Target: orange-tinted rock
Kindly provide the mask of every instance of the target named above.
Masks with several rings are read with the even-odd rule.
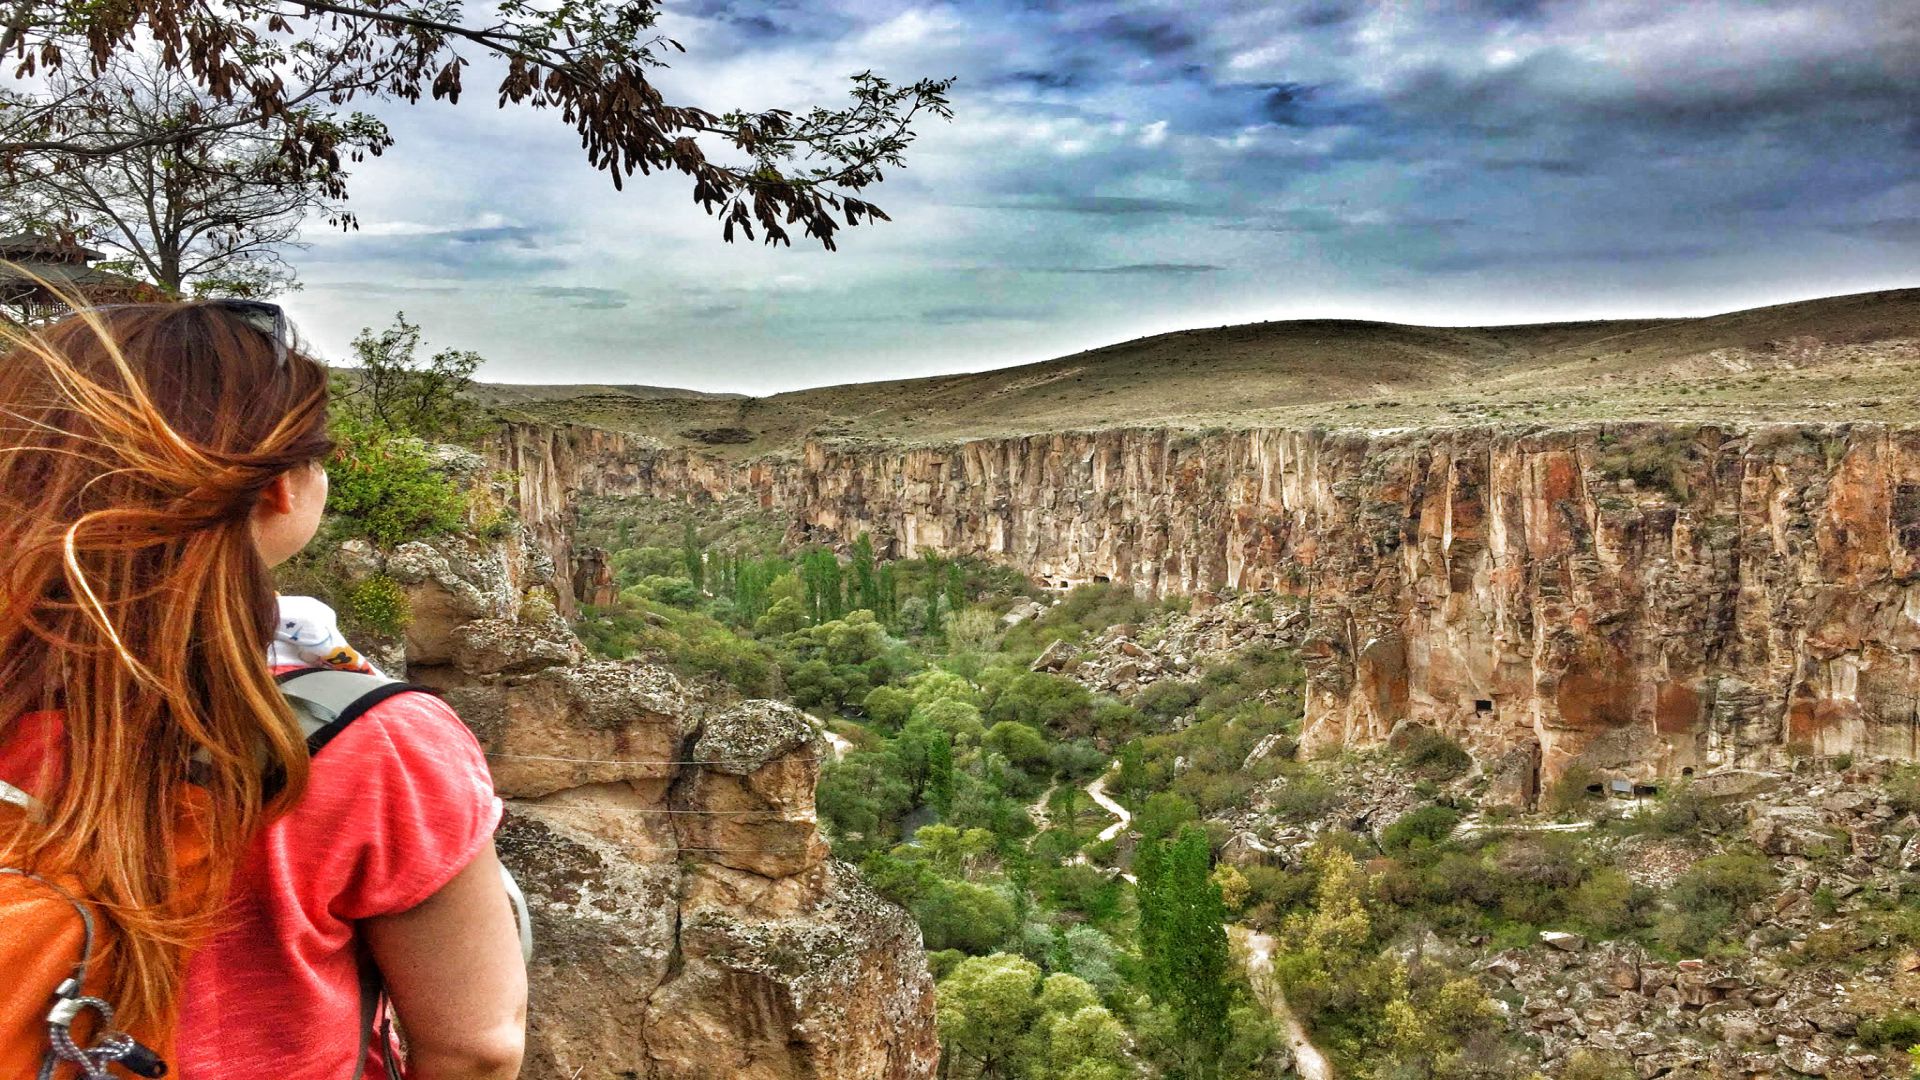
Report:
[[[1405,718],[1457,735],[1484,762],[1535,747],[1546,782],[1577,759],[1648,776],[1690,766],[1773,763],[1795,741],[1819,751],[1914,756],[1920,723],[1920,430],[1871,424],[1724,429],[1615,424],[1530,433],[1486,428],[1381,433],[1263,429],[1205,433],[1138,428],[1051,434],[902,449],[807,444],[801,457],[738,464],[593,428],[512,427],[495,452],[498,464],[522,470],[522,511],[534,533],[564,548],[567,502],[575,492],[703,502],[736,497],[788,517],[791,538],[847,542],[864,530],[892,558],[929,549],[1002,561],[1056,587],[1107,580],[1153,595],[1266,590],[1309,598],[1303,648],[1310,669],[1303,748],[1375,742]]]

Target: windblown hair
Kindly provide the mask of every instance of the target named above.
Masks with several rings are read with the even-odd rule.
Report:
[[[277,690],[265,657],[276,619],[274,589],[252,537],[252,510],[275,476],[327,456],[325,367],[291,349],[281,365],[270,336],[209,302],[86,309],[37,334],[0,324],[0,624],[0,741],[23,713],[63,710],[65,743],[49,765],[44,817],[15,836],[0,835],[0,849],[75,872],[108,923],[112,998],[123,1026],[165,1020],[175,1010],[188,949],[210,929],[252,833],[303,790],[309,759],[294,718]],[[204,837],[209,854],[205,883],[176,880],[174,854],[188,827]],[[204,788],[204,812],[182,825],[188,783]]]

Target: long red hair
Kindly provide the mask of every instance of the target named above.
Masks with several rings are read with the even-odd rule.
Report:
[[[307,751],[264,658],[276,618],[272,582],[251,538],[257,498],[279,474],[326,457],[327,369],[212,302],[129,306],[81,312],[39,333],[0,324],[0,740],[16,717],[45,708],[64,712],[64,736],[42,820],[0,840],[0,850],[75,872],[108,923],[112,995],[122,1026],[163,1020],[175,1010],[187,951],[211,926],[251,834],[304,788]],[[179,881],[174,868],[188,783],[204,788],[204,811],[191,824],[210,852],[205,881]]]

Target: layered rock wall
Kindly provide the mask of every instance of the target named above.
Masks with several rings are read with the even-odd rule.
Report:
[[[495,457],[521,474],[521,504],[535,530],[566,565],[568,508],[583,493],[698,501],[744,497],[791,520],[790,539],[846,542],[864,530],[894,557],[929,550],[1003,560],[1054,586],[1106,580],[1155,595],[1256,589],[1293,597],[1308,613],[1302,641],[1312,670],[1305,738],[1309,747],[1376,743],[1403,719],[1431,724],[1462,737],[1483,761],[1500,759],[1522,789],[1580,759],[1604,771],[1663,776],[1711,764],[1764,762],[1795,748],[1920,757],[1920,430],[1874,424],[1737,428],[1613,425],[1538,431],[1475,429],[1362,433],[1269,429],[1230,431],[1111,430],[976,441],[925,449],[839,449],[811,442],[799,458],[734,463],[593,428],[519,425],[506,432]]]

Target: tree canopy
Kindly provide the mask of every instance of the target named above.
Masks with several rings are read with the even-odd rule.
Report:
[[[15,180],[37,169],[64,169],[220,129],[261,128],[277,137],[279,160],[296,173],[335,167],[353,150],[352,133],[332,111],[366,99],[459,101],[467,68],[479,57],[498,73],[497,104],[549,110],[576,130],[588,163],[619,186],[634,173],[675,172],[691,180],[693,200],[723,222],[723,234],[790,245],[792,226],[831,250],[839,227],[887,217],[861,194],[899,165],[920,118],[950,116],[947,78],[899,85],[868,70],[851,76],[849,105],[798,112],[776,108],[718,110],[668,101],[651,76],[684,48],[658,29],[661,0],[575,0],[555,6],[500,0],[468,8],[425,0],[137,0],[105,5],[66,0],[10,0],[0,5],[0,56],[12,61],[15,87],[0,91],[0,172]],[[47,90],[49,72],[96,76],[136,49],[186,80],[210,102],[238,108],[238,116],[211,109],[168,131],[130,131],[96,140],[98,106]]]

